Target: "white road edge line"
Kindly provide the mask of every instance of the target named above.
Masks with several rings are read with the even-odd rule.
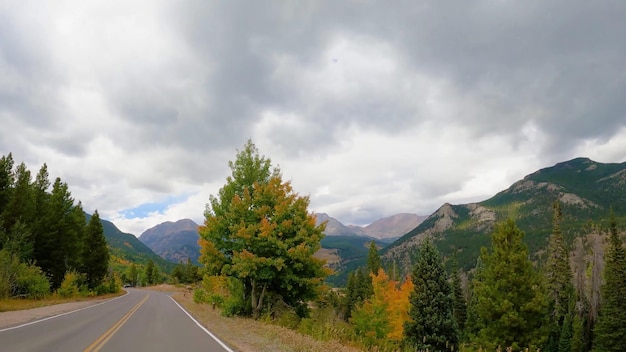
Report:
[[[231,349],[224,343],[214,335],[207,329],[201,324],[188,312],[175,300],[170,296],[169,297],[183,312],[203,330],[210,336],[226,350],[226,351],[231,352],[236,352]]]
[[[89,306],[81,308],[71,311],[44,318],[39,320],[34,321],[11,327],[0,329],[0,333],[20,328],[38,323],[70,314],[77,312],[95,307],[103,304],[111,302],[120,298],[124,297],[130,293],[127,290],[124,295],[102,302]]]

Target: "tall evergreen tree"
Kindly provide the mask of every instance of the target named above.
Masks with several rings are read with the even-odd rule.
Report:
[[[369,247],[367,266],[369,273],[376,275],[378,274],[378,271],[381,267],[381,262],[380,257],[378,253],[378,249],[376,245],[375,241],[372,240]]]
[[[405,342],[417,350],[446,351],[457,351],[459,336],[458,327],[453,315],[454,301],[452,289],[448,281],[448,276],[445,270],[439,253],[431,240],[426,240],[420,247],[418,260],[412,271],[412,278],[414,289],[410,296],[409,320],[404,325]]]
[[[491,349],[500,346],[504,348],[511,347],[516,351],[526,347],[541,347],[545,342],[545,333],[542,329],[546,322],[547,302],[541,277],[534,269],[529,259],[527,246],[522,241],[524,234],[510,219],[497,225],[492,236],[492,245],[490,251],[483,247],[480,256],[481,266],[473,281],[472,315],[470,331],[473,331],[471,341],[475,344]]]
[[[345,301],[345,318],[346,320],[350,318],[355,307],[373,295],[373,287],[372,278],[369,274],[370,271],[362,270],[362,268],[358,268],[354,271],[349,273],[346,290]]]
[[[32,179],[31,174],[24,163],[20,163],[17,167],[14,174],[15,180],[5,209],[2,215],[2,219],[5,226],[8,229],[14,226],[17,222],[30,223],[34,217],[34,201],[32,185],[31,186]]]
[[[0,159],[0,215],[2,214],[5,208],[8,203],[11,196],[11,191],[13,186],[14,180],[14,175],[13,170],[14,162],[11,152],[6,156],[2,156]]]
[[[567,315],[570,314],[570,308],[573,297],[572,272],[569,263],[569,252],[566,247],[565,241],[561,230],[562,214],[560,203],[556,200],[553,205],[553,232],[549,238],[548,255],[546,270],[546,276],[548,292],[547,296],[550,310],[550,332],[546,350],[550,352],[556,352],[564,348],[561,339],[561,333],[571,327],[571,318],[568,318],[568,325],[563,325]],[[570,331],[567,335],[572,335]]]
[[[88,287],[92,290],[101,284],[108,271],[109,259],[109,253],[103,228],[97,209],[88,222],[85,232],[82,256],[82,271],[86,276]]]
[[[85,218],[80,202],[76,207],[66,184],[57,178],[53,185],[52,192],[46,202],[41,224],[47,226],[41,226],[36,233],[34,255],[37,264],[49,275],[53,289],[58,288],[63,280],[65,273],[69,270],[81,270],[81,254],[85,223]]]
[[[458,262],[456,258],[454,258],[453,265],[453,270],[451,274],[450,280],[454,299],[454,305],[453,314],[459,328],[459,331],[463,331],[467,318],[467,306],[465,298],[463,292],[461,281],[461,275],[460,271],[458,267]]]
[[[155,275],[156,267],[152,259],[150,259],[145,269],[145,274],[146,284],[151,286],[155,284],[156,283],[156,279]]]
[[[594,333],[594,346],[593,350],[598,352],[611,351],[623,351],[626,346],[626,252],[617,231],[616,218],[611,210],[610,228],[608,249],[606,254],[605,269],[604,273],[605,281],[602,287],[602,303]]]

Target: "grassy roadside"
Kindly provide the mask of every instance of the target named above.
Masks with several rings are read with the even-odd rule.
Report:
[[[6,299],[0,300],[0,312],[23,310],[37,308],[54,305],[66,303],[87,301],[96,300],[103,300],[123,295],[125,291],[120,291],[120,292],[111,294],[89,297],[84,297],[62,298],[56,295],[52,295],[42,299]]]
[[[332,341],[319,341],[311,337],[283,327],[249,319],[236,317],[223,317],[218,309],[213,309],[209,304],[197,304],[193,301],[192,294],[181,292],[176,292],[171,296],[177,301],[203,325],[235,350],[242,352],[270,351],[274,352],[327,352],[331,351],[344,352],[357,352],[361,350]]]

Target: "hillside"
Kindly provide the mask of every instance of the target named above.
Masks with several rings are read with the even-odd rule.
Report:
[[[315,256],[323,259],[327,259],[327,264],[335,273],[326,279],[330,283],[336,286],[341,286],[345,285],[348,273],[356,268],[365,264],[371,241],[374,240],[378,248],[382,248],[389,244],[379,240],[361,236],[327,236],[321,240],[322,250],[318,251]]]
[[[562,228],[569,242],[575,237],[587,233],[590,223],[599,224],[605,222],[612,207],[618,219],[626,217],[626,163],[616,164],[603,164],[584,158],[578,158],[534,172],[488,200],[477,203],[457,205],[445,204],[418,226],[382,251],[383,259],[388,262],[395,262],[406,270],[410,267],[415,249],[424,238],[432,237],[443,254],[448,257],[455,254],[461,266],[468,270],[475,265],[481,246],[490,246],[489,236],[496,223],[511,217],[526,234],[525,238],[534,259],[540,259],[541,251],[547,244],[547,239],[552,230],[552,205],[555,200],[561,201],[564,219]]]
[[[166,272],[171,272],[176,265],[165,260],[156,254],[149,248],[137,239],[134,235],[121,232],[112,222],[102,219],[101,220],[105,236],[112,256],[112,261],[111,265],[116,266],[121,266],[125,265],[129,262],[134,262],[140,264],[146,264],[151,258],[159,268]],[[88,222],[91,215],[85,214]]]
[[[198,244],[199,235],[198,234],[198,225],[190,219],[184,219],[174,222],[166,222],[155,226],[145,231],[139,236],[139,240],[164,259],[174,263],[185,262],[190,258],[194,263],[198,263],[198,259],[200,255],[200,247]]]

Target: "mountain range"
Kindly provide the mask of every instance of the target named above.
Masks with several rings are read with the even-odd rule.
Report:
[[[593,226],[605,226],[612,208],[619,224],[626,220],[626,163],[601,163],[585,158],[577,158],[542,169],[528,175],[492,197],[481,202],[455,205],[446,203],[425,219],[413,214],[399,214],[379,220],[367,226],[347,226],[324,213],[317,214],[317,223],[327,221],[326,236],[322,241],[323,250],[317,254],[326,259],[338,274],[329,280],[341,284],[346,272],[364,263],[369,243],[374,240],[386,265],[394,265],[405,274],[412,265],[418,245],[426,238],[431,237],[445,258],[455,258],[463,269],[469,270],[475,266],[481,247],[490,245],[490,235],[496,223],[511,217],[526,235],[525,239],[534,260],[541,260],[552,228],[552,205],[557,199],[561,204],[563,219],[561,226],[567,241],[571,244],[574,238],[588,234]],[[103,221],[105,234],[114,255],[125,260],[146,261],[151,258],[164,267],[188,258],[197,260],[199,253],[197,229],[198,225],[187,219],[158,225],[145,231],[140,237],[141,241],[132,235],[122,233],[111,222]],[[168,260],[162,259],[155,252]]]
[[[419,225],[428,216],[420,216],[416,214],[402,213],[380,219],[366,226],[348,225],[346,226],[336,219],[325,213],[317,213],[317,224],[326,222],[325,236],[361,236],[379,240],[385,242],[392,242],[398,238]]]
[[[115,268],[123,268],[131,262],[143,265],[147,264],[151,260],[163,271],[169,272],[174,268],[175,264],[164,259],[155,253],[135,236],[131,234],[122,232],[112,222],[100,218],[103,227],[103,231],[108,245],[111,256],[111,265]],[[87,222],[92,215],[85,214]]]
[[[323,213],[318,213],[317,218],[317,223],[327,222],[325,233],[327,237],[322,242],[323,250],[319,252],[320,257],[326,258],[332,266],[340,266],[362,257],[367,253],[369,244],[373,239],[381,248],[411,229],[416,227],[423,218],[413,214],[400,214],[379,220],[370,225],[364,227],[356,226],[346,226],[337,220]],[[189,219],[183,219],[175,222],[164,222],[144,231],[138,238],[145,246],[164,259],[174,263],[185,262],[189,259],[197,265],[200,254],[200,248],[198,244],[198,224]]]
[[[592,231],[592,226],[600,226],[605,228],[612,208],[619,223],[623,223],[626,218],[626,163],[601,163],[585,158],[576,158],[532,173],[492,197],[482,202],[456,205],[448,204],[443,205],[418,226],[381,251],[383,261],[394,263],[407,272],[412,264],[416,247],[427,237],[432,238],[444,257],[456,257],[460,266],[467,270],[475,266],[481,246],[490,246],[490,235],[494,228],[495,224],[509,218],[513,219],[521,230],[525,232],[525,241],[534,260],[541,260],[552,230],[553,202],[560,201],[564,221],[560,226],[570,245],[575,237],[585,235]]]
[[[197,264],[200,254],[200,247],[198,244],[199,237],[198,230],[199,225],[189,219],[183,219],[175,222],[166,222],[155,226],[145,231],[139,236],[139,240],[160,256],[168,261],[177,263],[184,262],[188,259]]]

